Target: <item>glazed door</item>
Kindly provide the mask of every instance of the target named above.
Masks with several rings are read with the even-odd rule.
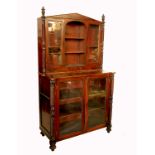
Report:
[[[48,44],[47,48],[48,52],[46,53],[48,53],[47,58],[48,63],[47,64],[49,68],[52,66],[57,66],[62,65],[62,49],[61,51],[62,47],[62,32],[63,22],[61,21],[56,21],[48,20],[48,23],[47,24],[48,28],[46,34],[46,40]]]
[[[83,128],[83,98],[84,94],[83,87],[83,80],[79,79],[74,79],[76,80],[71,79],[73,80],[64,80],[59,82],[59,138],[70,137],[70,136],[78,134],[82,132]]]
[[[87,111],[88,115],[87,122],[87,130],[91,130],[91,129],[100,127],[104,125],[106,120],[105,121],[106,116],[106,112],[105,108],[106,104],[106,78],[90,78],[88,81],[88,102]]]

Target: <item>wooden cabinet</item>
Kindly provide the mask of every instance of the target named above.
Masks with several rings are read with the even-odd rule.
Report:
[[[103,48],[104,28],[104,16],[102,16],[102,22],[76,13],[52,16],[45,16],[45,11],[42,7],[42,16],[38,20],[38,47],[39,81],[39,99],[40,121],[40,126],[41,134],[45,135],[49,138],[51,151],[56,148],[55,143],[59,141],[101,128],[106,127],[108,133],[111,131],[112,98],[113,94],[114,72],[106,72],[102,71]]]

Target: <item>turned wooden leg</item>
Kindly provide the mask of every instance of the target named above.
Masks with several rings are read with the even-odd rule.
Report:
[[[42,132],[39,133],[43,136],[44,136],[44,133]]]
[[[107,128],[106,129],[107,133],[110,133],[111,129],[111,127],[112,127],[110,123],[107,123]]]
[[[49,147],[53,152],[56,148],[56,141],[54,140],[50,140],[49,143],[50,143],[50,147]]]

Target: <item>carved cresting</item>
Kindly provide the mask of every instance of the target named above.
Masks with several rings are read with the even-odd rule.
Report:
[[[46,50],[45,45],[45,9],[43,6],[41,10],[42,10],[42,18],[41,16],[42,20],[42,70],[44,76],[46,71],[45,66],[45,54]]]
[[[103,13],[102,18],[101,31],[101,36],[102,34],[100,42],[100,53],[101,51],[100,56],[100,60],[99,61],[101,65],[103,62],[103,52],[104,38],[104,25],[105,17]]]
[[[50,124],[51,128],[50,132],[51,130],[51,136],[53,133],[53,127],[54,123],[53,125],[54,121],[55,110],[54,107],[54,89],[55,81],[54,80],[50,80],[50,107],[51,121],[51,126]]]

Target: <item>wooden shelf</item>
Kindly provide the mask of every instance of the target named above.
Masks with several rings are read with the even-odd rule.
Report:
[[[66,52],[63,53],[67,54],[76,54],[80,53],[84,54],[86,52],[82,51],[70,51]]]
[[[49,44],[48,48],[60,48],[60,45],[53,46],[52,44],[52,46],[50,45]]]
[[[70,89],[68,90],[75,89],[83,89],[83,86],[81,85],[74,85],[76,86],[73,85],[69,87],[66,86],[65,88],[65,86],[60,88],[60,90],[65,90]]]
[[[78,133],[81,132],[82,128],[82,120],[80,119],[76,120],[75,122],[75,120],[67,122],[64,122],[60,123],[60,132],[61,136],[65,136],[69,134],[77,133],[78,131]]]
[[[86,64],[65,64],[69,67],[77,67],[84,66]]]
[[[102,107],[95,107],[97,108],[88,107],[88,110],[89,112],[101,109],[105,110],[103,109],[105,109],[103,105]]]
[[[105,97],[106,95],[106,91],[102,90],[103,91],[94,91],[88,95],[90,97],[88,98],[99,97]]]
[[[71,39],[84,40],[85,38],[84,37],[80,37],[72,36],[66,36],[65,39]]]
[[[81,102],[82,101],[82,97],[74,97],[76,98],[72,98],[62,99],[60,101],[60,105],[66,104],[70,104],[74,102]]]
[[[60,116],[60,123],[64,122],[69,121],[80,119],[81,119],[81,113],[75,113],[71,114],[62,116]]]
[[[67,108],[69,109],[65,111],[64,109],[64,111],[60,111],[60,117],[64,117],[72,115],[79,113],[81,113],[82,112],[80,108],[79,109],[71,108],[73,109]],[[80,104],[80,106],[81,106],[81,105]],[[69,111],[68,112],[68,110],[69,110]]]
[[[51,55],[60,55],[62,53],[56,53],[52,52],[54,53],[48,53]]]
[[[98,45],[89,45],[91,46],[87,46],[90,48],[98,48]]]

